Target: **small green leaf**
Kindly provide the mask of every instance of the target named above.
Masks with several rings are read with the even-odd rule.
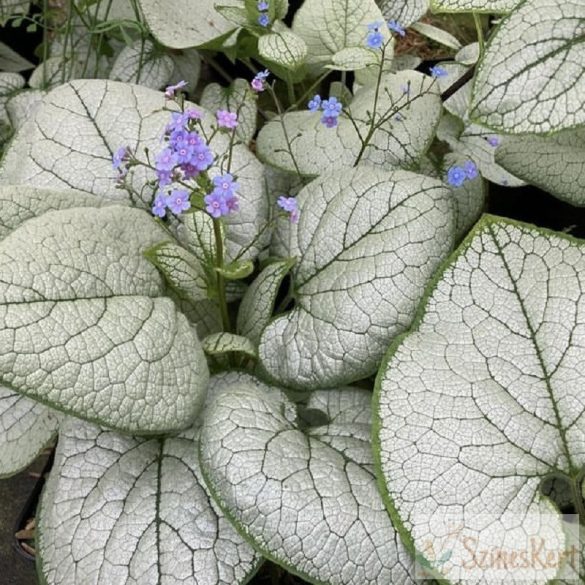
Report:
[[[305,41],[298,35],[290,31],[282,31],[261,36],[258,42],[258,49],[260,57],[279,66],[293,71],[299,69],[304,64],[308,50]]]
[[[208,283],[205,269],[200,263],[197,257],[175,243],[169,242],[163,242],[145,251],[145,257],[159,269],[169,284],[181,295],[194,302],[208,299]]]
[[[224,5],[216,5],[215,9],[225,18],[236,25],[242,27],[248,25],[248,16],[247,11],[243,8],[238,6]]]
[[[230,353],[240,353],[255,360],[258,358],[256,346],[250,339],[242,336],[226,332],[219,332],[206,337],[202,342],[202,347],[206,354],[217,357]]]
[[[239,280],[247,277],[254,272],[254,263],[251,261],[234,261],[221,268],[214,269],[225,277],[227,280]]]
[[[274,262],[265,267],[250,286],[246,292],[239,307],[237,322],[237,329],[240,334],[250,339],[254,344],[258,344],[263,331],[270,321],[274,308],[276,298],[283,280],[295,263],[295,258]]]

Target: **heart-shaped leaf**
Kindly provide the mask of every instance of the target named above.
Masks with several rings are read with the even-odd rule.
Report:
[[[585,123],[585,110],[582,106],[582,97],[585,92],[585,4],[580,0],[526,0],[503,21],[490,39],[484,55],[479,64],[474,83],[471,116],[477,122],[507,133],[546,133],[560,130]]]
[[[545,549],[565,550],[566,541],[559,511],[541,491],[551,477],[562,477],[571,487],[573,509],[581,514],[585,507],[581,493],[585,455],[585,424],[583,314],[585,307],[585,242],[508,220],[486,216],[466,239],[428,289],[426,302],[412,332],[392,345],[377,380],[375,448],[387,506],[410,548],[421,553],[439,576],[454,582],[503,582],[544,583],[554,578],[561,564],[504,565],[491,563],[470,564],[468,546],[480,550],[530,550],[531,538],[546,539]],[[449,547],[453,554],[446,564],[437,563],[437,548],[449,525],[461,527]]]
[[[142,256],[145,250],[166,236],[145,211],[125,207],[110,206],[87,213],[83,208],[49,212],[25,222],[0,242],[0,384],[68,413],[128,432],[159,433],[185,428],[192,422],[206,396],[207,366],[196,334],[184,315],[180,314],[171,300],[163,296],[163,283],[155,268]]]
[[[0,386],[0,478],[13,475],[24,469],[34,461],[38,455],[54,437],[57,431],[58,423],[56,413],[42,405]]]
[[[449,192],[439,181],[404,171],[387,172],[371,167],[358,168],[321,176],[303,189],[297,197],[300,210],[300,222],[291,226],[291,256],[298,256],[298,263],[293,270],[295,307],[292,311],[273,320],[263,332],[259,349],[260,361],[267,374],[286,386],[304,388],[328,388],[373,374],[391,339],[409,326],[425,285],[439,263],[451,249],[454,221]]]
[[[258,41],[258,50],[261,57],[269,62],[293,71],[301,67],[304,63],[308,53],[307,45],[301,37],[291,31],[283,31],[261,36]]]
[[[70,418],[62,427],[54,466],[42,499],[38,544],[40,572],[48,585],[129,585],[133,584],[236,585],[245,583],[261,562],[261,558],[237,533],[209,496],[202,479],[197,456],[199,428],[194,427],[174,437],[151,440],[125,436]]]
[[[366,583],[414,583],[411,560],[402,545],[386,513],[371,469],[372,457],[368,441],[370,392],[356,389],[331,390],[316,397],[307,405],[309,409],[318,409],[330,421],[326,426],[301,430],[295,418],[295,407],[280,390],[262,385],[246,376],[220,378],[210,390],[211,402],[206,410],[201,432],[200,459],[205,478],[214,497],[242,532],[264,555],[311,582],[335,585],[362,585]]]
[[[77,189],[103,198],[127,201],[134,205],[149,209],[154,195],[153,188],[145,188],[146,182],[155,178],[152,170],[142,166],[130,171],[130,182],[136,193],[142,194],[143,200],[131,199],[127,192],[116,187],[115,173],[112,167],[112,156],[121,146],[128,145],[144,160],[144,148],[148,148],[151,154],[161,151],[161,137],[171,115],[163,110],[166,102],[163,94],[140,86],[104,80],[80,80],[59,87],[48,94],[34,118],[22,126],[7,151],[0,169],[0,183],[25,183],[36,186],[64,189]],[[234,145],[231,170],[239,182],[240,210],[225,218],[227,255],[230,260],[245,248],[246,259],[253,258],[264,244],[256,239],[267,213],[263,167],[245,145]],[[230,137],[221,133],[215,136],[210,148],[220,158],[228,151]],[[205,112],[204,123],[209,134],[213,114]],[[212,175],[221,173],[217,165],[210,170]]]

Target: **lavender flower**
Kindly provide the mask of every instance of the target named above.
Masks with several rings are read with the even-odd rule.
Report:
[[[323,100],[322,104],[321,104],[323,112],[324,112],[323,117],[338,117],[342,110],[342,104],[335,97],[331,97],[327,100]]]
[[[225,197],[230,197],[235,195],[235,193],[239,188],[239,184],[235,182],[232,175],[228,173],[214,177],[213,180],[214,189],[213,192],[218,193]]]
[[[164,94],[167,99],[173,99],[175,95],[175,92],[187,86],[188,84],[186,81],[182,80],[177,83],[177,84],[166,87]]]
[[[154,201],[152,206],[151,211],[153,215],[161,218],[165,216],[166,212],[167,204],[167,196],[163,193],[158,193]]]
[[[297,200],[293,197],[287,197],[283,195],[279,197],[277,201],[277,205],[290,214],[290,218],[291,223],[298,223],[300,212],[298,208],[298,204]]]
[[[468,160],[463,164],[463,169],[465,172],[467,179],[471,180],[475,179],[478,175],[478,169],[476,165],[473,161],[469,160]]]
[[[189,209],[191,205],[189,198],[189,193],[184,190],[172,190],[167,200],[167,205],[170,210],[175,214],[179,214]]]
[[[157,155],[155,164],[156,170],[165,171],[170,171],[178,164],[177,156],[174,151],[170,148],[166,148]]]
[[[207,170],[212,164],[214,159],[211,151],[206,144],[202,144],[194,148],[194,155],[191,160],[191,164],[200,172]]]
[[[236,113],[233,113],[226,110],[220,110],[216,112],[216,117],[219,128],[235,129],[238,125],[238,117]]]
[[[257,92],[262,92],[265,88],[265,82],[270,73],[267,69],[257,73],[251,83],[251,87]]]
[[[126,146],[119,148],[114,154],[112,160],[112,165],[115,170],[120,170],[123,164],[128,161],[130,155],[129,148]]]
[[[269,8],[269,3],[263,0],[261,0],[257,3],[257,7],[258,11],[267,11]]]
[[[489,145],[495,148],[499,146],[500,144],[500,139],[496,136],[489,136],[491,137],[487,137],[486,139]]]
[[[214,191],[210,194],[204,197],[204,201],[206,205],[206,210],[212,217],[216,219],[224,215],[228,215],[230,211],[224,197],[221,194]]]
[[[337,126],[338,124],[338,117],[336,116],[329,116],[323,115],[321,119],[321,123],[328,128],[333,128]]]

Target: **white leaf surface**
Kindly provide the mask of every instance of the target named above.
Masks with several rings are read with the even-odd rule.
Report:
[[[222,0],[218,3],[214,0],[197,0],[197,6],[193,5],[192,0],[138,0],[147,25],[158,42],[171,49],[182,49],[204,45],[224,35],[234,29],[234,25],[224,18],[215,8],[215,4],[239,6],[243,4],[238,0]]]
[[[495,154],[497,162],[511,173],[532,184],[573,205],[585,206],[585,130],[581,128],[569,129],[551,136],[506,136]]]
[[[174,437],[151,440],[125,436],[69,418],[61,430],[55,464],[43,496],[39,532],[40,571],[47,585],[175,585],[236,585],[245,583],[261,564],[261,558],[237,533],[210,497],[203,481],[197,456],[199,428],[195,426]]]
[[[513,10],[519,4],[520,0],[430,0],[432,12],[448,12],[505,13]]]
[[[175,66],[172,58],[155,47],[152,42],[138,40],[131,45],[124,47],[115,60],[109,75],[109,79],[116,81],[139,84],[154,89],[162,89],[171,82]]]
[[[0,478],[13,475],[24,469],[33,462],[42,450],[49,444],[56,434],[58,427],[58,420],[56,414],[46,407],[27,398],[0,386]]]
[[[253,91],[250,86],[250,82],[241,78],[236,78],[229,87],[225,88],[216,83],[211,83],[207,85],[203,91],[201,98],[201,105],[205,108],[212,112],[219,110],[228,110],[234,112],[238,112],[238,126],[235,134],[246,144],[250,143],[256,131],[257,109],[257,99]]]
[[[377,434],[375,447],[388,510],[400,524],[404,540],[433,563],[428,543],[439,543],[447,526],[462,526],[464,532],[452,545],[451,561],[434,565],[439,577],[449,575],[450,583],[476,582],[543,583],[555,577],[559,565],[530,564],[520,576],[517,566],[485,564],[466,572],[462,564],[462,544],[471,533],[481,551],[513,546],[514,550],[529,550],[531,537],[545,538],[547,549],[564,550],[565,538],[558,509],[541,492],[541,486],[555,473],[573,483],[573,494],[580,494],[580,474],[585,462],[585,400],[581,391],[584,372],[582,313],[585,309],[585,258],[583,241],[508,220],[485,216],[453,256],[443,272],[436,276],[412,332],[391,347],[378,377],[375,411]]]
[[[116,206],[108,206],[88,213],[83,207],[50,212],[28,220],[0,241],[0,383],[8,388],[70,414],[127,432],[160,433],[184,428],[192,422],[204,400],[208,374],[204,356],[195,332],[170,299],[163,297],[163,284],[155,268],[143,256],[143,251],[165,238],[165,234],[144,211]]]
[[[507,133],[549,133],[585,123],[585,110],[582,106],[582,98],[585,88],[585,4],[580,0],[527,0],[505,19],[491,37],[475,76],[473,96],[470,116],[477,122]]]
[[[40,90],[29,89],[24,91],[19,92],[9,97],[6,103],[6,111],[8,119],[12,128],[16,131],[30,118],[34,117],[35,113],[46,93]]]
[[[48,94],[34,118],[25,123],[15,137],[5,155],[0,170],[0,183],[27,183],[35,186],[65,189],[73,188],[104,198],[128,201],[128,192],[116,188],[115,173],[112,167],[112,155],[121,146],[128,145],[144,159],[144,148],[148,147],[151,153],[157,153],[162,147],[160,139],[169,120],[169,113],[161,110],[166,102],[163,94],[140,86],[100,80],[82,80],[63,85]],[[256,256],[263,243],[259,241],[252,245],[267,213],[263,167],[244,145],[234,145],[231,171],[237,178],[240,188],[240,211],[225,218],[228,260],[246,248],[246,259]],[[154,195],[153,188],[145,189],[145,183],[155,178],[153,172],[144,166],[130,172],[130,182],[136,191],[143,194],[143,201],[131,201],[135,205],[149,209]],[[219,160],[229,149],[229,136],[222,134],[214,138],[211,147]],[[206,129],[213,118],[211,113],[205,112]],[[221,172],[216,165],[210,169],[211,177]]]
[[[362,144],[356,130],[356,126],[365,140],[369,130],[371,113],[374,109],[375,97],[375,87],[366,86],[357,92],[350,106],[355,125],[343,114],[339,119],[339,125],[332,129],[325,127],[320,121],[320,114],[305,111],[286,114],[280,119],[273,120],[263,127],[257,139],[257,154],[264,162],[287,172],[299,171],[301,175],[315,176],[324,172],[353,166],[358,157]],[[413,167],[430,146],[440,118],[442,107],[437,85],[428,77],[411,70],[383,76],[376,109],[376,120],[386,120],[374,131],[362,157],[363,162],[385,167],[392,166]],[[289,137],[290,152],[283,128],[283,122]],[[410,86],[409,96],[404,90]]]
[[[24,87],[25,83],[24,77],[18,73],[0,72],[0,123],[9,123],[9,120],[6,108],[7,103],[11,97]]]
[[[386,20],[395,20],[404,27],[408,27],[413,23],[417,21],[427,12],[429,5],[429,0],[378,0],[378,3]]]
[[[330,390],[331,400],[321,396],[320,404],[327,402],[334,419],[337,413],[340,423],[306,433],[300,430],[290,415],[295,406],[278,389],[256,384],[244,378],[240,381],[225,379],[212,391],[214,398],[207,408],[201,433],[200,460],[207,483],[219,504],[264,555],[312,582],[333,585],[351,585],[399,583],[403,585],[413,584],[412,562],[402,545],[384,509],[371,468],[371,450],[355,450],[368,423],[341,422],[346,402],[343,397],[346,390]],[[359,400],[352,394],[353,407],[365,412],[369,405],[369,393],[364,392]],[[360,458],[369,453],[369,466],[351,458],[355,452]]]
[[[409,326],[424,286],[451,246],[454,219],[447,188],[439,181],[404,171],[387,172],[371,167],[361,167],[322,176],[308,185],[297,196],[300,212],[300,223],[291,226],[291,256],[298,256],[298,263],[293,270],[295,307],[292,311],[273,320],[262,334],[259,351],[262,366],[270,376],[285,386],[301,388],[327,388],[365,377],[373,373],[391,340]]]
[[[300,9],[296,12],[292,28],[294,33],[303,38],[308,49],[307,58],[307,63],[313,65],[316,71],[330,62],[333,55],[346,48],[353,47],[365,47],[368,30],[367,26],[373,22],[384,21],[382,14],[374,0],[305,0]],[[393,51],[393,41],[387,45],[386,51],[390,59]],[[382,27],[381,31],[387,40],[389,34],[386,27]]]
[[[271,320],[276,298],[283,280],[295,262],[288,260],[280,260],[272,263],[265,267],[248,288],[239,307],[237,321],[237,329],[239,333],[252,341],[256,346],[259,342],[262,332]]]
[[[291,31],[286,30],[261,36],[258,40],[258,47],[259,55],[270,62],[290,70],[295,70],[302,66],[307,58],[308,48],[303,38]]]
[[[332,64],[326,67],[336,70],[347,71],[353,71],[362,69],[366,67],[379,64],[379,56],[372,50],[365,47],[349,47],[340,50],[332,56]]]

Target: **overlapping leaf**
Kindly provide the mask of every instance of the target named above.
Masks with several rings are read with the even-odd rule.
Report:
[[[386,20],[395,20],[403,26],[406,27],[419,20],[427,12],[429,5],[429,0],[376,0],[379,5]]]
[[[577,128],[564,131],[551,136],[509,136],[504,139],[502,145],[496,150],[496,161],[510,172],[530,183],[573,205],[585,206],[585,130]]]
[[[480,549],[529,550],[531,538],[545,539],[547,549],[565,550],[566,539],[558,510],[540,490],[555,475],[570,484],[574,510],[583,510],[580,490],[584,463],[585,399],[582,390],[585,358],[582,317],[585,307],[585,250],[583,241],[499,218],[487,217],[481,221],[434,282],[414,331],[392,346],[378,377],[375,421],[379,470],[385,485],[389,512],[400,523],[406,543],[426,556],[438,576],[447,577],[453,584],[472,579],[482,583],[494,578],[506,582],[542,583],[554,578],[561,564],[493,565],[462,566],[461,559],[469,559],[462,547],[470,534]],[[447,526],[461,526],[460,536],[449,542],[453,555],[442,565],[427,543],[440,543]]]
[[[483,12],[492,13],[505,13],[512,10],[519,4],[520,0],[430,0],[431,8],[434,12],[470,12],[479,13]]]
[[[298,256],[298,263],[293,270],[295,307],[292,311],[273,320],[263,332],[259,350],[262,366],[270,376],[286,386],[315,389],[330,387],[365,377],[373,373],[392,338],[409,326],[424,286],[438,264],[450,249],[454,227],[449,191],[439,181],[404,171],[387,172],[371,167],[358,168],[321,176],[299,192],[300,222],[291,227],[291,256]]]
[[[206,396],[207,368],[197,336],[189,323],[170,299],[163,297],[164,286],[156,270],[142,255],[146,249],[163,239],[165,234],[144,211],[118,206],[108,206],[88,213],[83,207],[49,212],[24,223],[0,242],[0,384],[70,414],[129,432],[158,433],[185,428],[192,422]]]
[[[206,480],[216,499],[246,536],[265,555],[311,582],[335,585],[362,585],[366,583],[414,583],[412,562],[402,545],[384,509],[371,468],[372,456],[369,446],[370,392],[356,389],[329,390],[315,395],[307,406],[329,420],[325,426],[300,430],[295,417],[295,407],[280,390],[261,385],[250,376],[220,378],[210,392],[213,398],[206,410],[201,433],[200,460]]]
[[[585,91],[585,4],[579,0],[526,0],[503,21],[491,38],[478,68],[475,80],[471,111],[471,117],[477,122],[508,133],[547,133],[572,127],[585,123],[585,111],[582,106],[582,96]]]
[[[186,585],[236,585],[245,583],[262,560],[234,529],[211,499],[203,482],[197,456],[199,428],[194,427],[174,437],[150,440],[124,436],[69,418],[61,430],[54,468],[43,496],[39,532],[40,570],[47,585],[89,585],[116,584],[169,585],[179,583]]]

